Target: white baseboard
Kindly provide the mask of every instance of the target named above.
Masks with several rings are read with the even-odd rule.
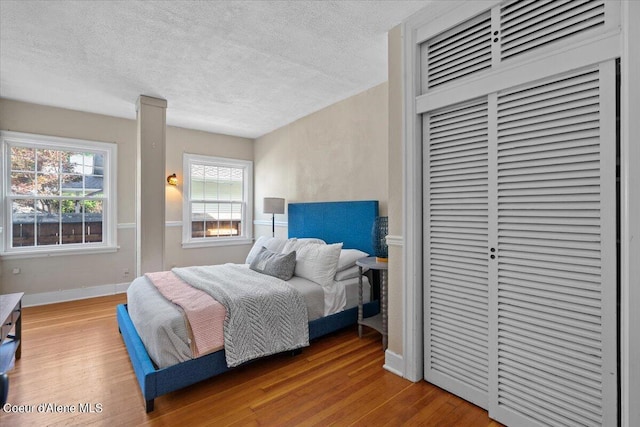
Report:
[[[385,352],[385,363],[383,367],[384,369],[401,377],[404,377],[403,373],[404,369],[404,364],[403,357],[387,349]]]
[[[42,305],[70,301],[117,294],[126,292],[129,284],[128,283],[113,284],[79,288],[74,289],[54,291],[34,294],[26,294],[23,298],[23,306],[25,307]]]

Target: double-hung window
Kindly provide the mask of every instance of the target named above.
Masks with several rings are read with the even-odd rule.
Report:
[[[116,204],[115,193],[117,144],[3,131],[0,135],[1,141],[1,158],[0,167],[2,179],[1,192],[4,208],[0,213],[2,236],[0,244],[2,256],[17,256],[48,255],[60,253],[112,251],[116,249]]]
[[[190,154],[184,154],[183,235],[183,247],[194,247],[250,243],[252,235],[252,162],[248,161]]]

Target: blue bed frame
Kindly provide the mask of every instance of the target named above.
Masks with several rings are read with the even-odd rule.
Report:
[[[314,237],[323,239],[328,243],[344,243],[343,247],[363,250],[368,253],[372,254],[371,228],[378,214],[378,201],[349,201],[340,202],[292,203],[288,205],[288,225],[289,237]],[[126,304],[119,304],[116,309],[118,325],[144,398],[147,412],[153,411],[155,398],[233,369],[227,367],[224,350],[219,351],[165,368],[157,369],[150,358],[128,314]],[[357,323],[357,306],[332,315],[309,322],[309,336],[311,340]],[[379,312],[379,305],[377,300],[364,305],[364,314],[367,318]]]

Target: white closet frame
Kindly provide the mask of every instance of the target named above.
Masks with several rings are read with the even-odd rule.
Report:
[[[404,131],[403,145],[404,175],[403,179],[405,252],[403,267],[405,281],[403,343],[403,376],[414,381],[420,380],[423,374],[422,279],[423,272],[422,205],[422,145],[421,113],[454,103],[572,70],[582,65],[598,63],[620,57],[622,74],[621,118],[621,227],[622,231],[621,252],[621,362],[620,375],[622,384],[621,397],[622,412],[620,421],[623,426],[640,425],[640,410],[636,402],[640,400],[640,336],[635,328],[640,322],[640,315],[637,309],[640,304],[640,260],[640,192],[636,183],[640,182],[640,125],[635,118],[640,117],[640,82],[638,78],[640,69],[640,32],[637,27],[640,17],[640,3],[621,1],[620,27],[595,37],[590,37],[572,45],[572,49],[554,48],[543,53],[544,61],[537,57],[535,61],[521,61],[492,74],[488,79],[485,74],[480,88],[473,77],[456,84],[457,92],[433,90],[421,96],[420,65],[420,44],[431,37],[501,3],[500,1],[468,1],[464,2],[438,2],[416,14],[403,24],[404,104]]]

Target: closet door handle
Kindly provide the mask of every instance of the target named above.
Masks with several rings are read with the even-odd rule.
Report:
[[[495,248],[490,248],[490,252],[492,252],[490,256],[490,259],[495,259],[496,257],[494,253],[496,252]]]

